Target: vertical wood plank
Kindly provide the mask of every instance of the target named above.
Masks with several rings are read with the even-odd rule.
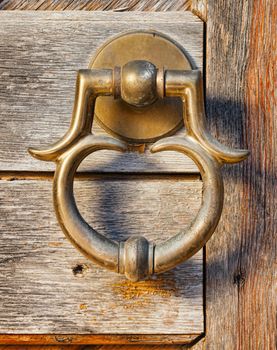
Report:
[[[246,74],[244,97],[246,105],[246,121],[247,139],[249,146],[252,150],[252,161],[245,165],[247,200],[249,209],[245,210],[244,231],[242,246],[241,270],[245,275],[245,281],[239,290],[239,296],[241,301],[240,310],[240,348],[261,349],[272,349],[277,348],[277,266],[277,248],[276,239],[277,217],[276,213],[277,159],[276,97],[277,67],[277,41],[276,37],[277,29],[277,7],[275,1],[260,0],[262,1],[253,1],[249,42],[249,57]]]
[[[251,155],[248,161],[231,168],[225,168],[225,203],[223,215],[217,231],[207,246],[207,326],[206,345],[207,349],[276,349],[276,239],[273,234],[276,229],[276,161],[276,115],[274,111],[276,104],[274,97],[274,86],[276,79],[276,17],[276,6],[273,1],[238,1],[220,0],[215,2],[210,1],[207,29],[207,101],[209,122],[214,133],[221,141],[238,146],[245,146],[250,149]]]

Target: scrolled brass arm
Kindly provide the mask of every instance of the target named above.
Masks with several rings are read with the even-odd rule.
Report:
[[[247,158],[249,154],[249,150],[235,150],[221,144],[215,139],[212,136],[207,129],[204,103],[203,84],[200,70],[181,71],[173,70],[167,70],[165,78],[165,92],[166,96],[177,97],[181,97],[183,104],[183,109],[184,123],[188,134],[197,140],[208,153],[213,155],[217,160],[223,163],[237,163]]]
[[[90,133],[92,127],[94,110],[95,106],[95,101],[98,96],[105,96],[112,95],[114,90],[113,77],[113,70],[109,69],[93,70],[84,69],[78,71],[76,82],[75,94],[75,98],[71,121],[69,128],[65,135],[60,140],[49,147],[49,148],[41,150],[30,148],[28,150],[32,156],[38,159],[48,161],[54,161],[74,143],[84,135]]]

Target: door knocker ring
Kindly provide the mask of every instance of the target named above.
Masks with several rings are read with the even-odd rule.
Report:
[[[200,71],[192,68],[186,55],[176,43],[159,33],[143,32],[127,33],[107,43],[99,52],[89,69],[80,70],[77,77],[75,101],[70,128],[61,140],[45,150],[29,149],[30,153],[38,159],[57,162],[53,185],[54,206],[59,223],[66,236],[83,254],[96,263],[110,270],[123,274],[132,281],[137,281],[156,273],[161,273],[173,268],[189,258],[204,246],[215,230],[222,212],[224,194],[221,167],[224,163],[235,163],[243,160],[249,155],[247,150],[233,150],[218,143],[208,132],[206,126],[202,79]],[[199,169],[203,180],[203,194],[201,207],[197,215],[186,230],[157,245],[140,236],[130,237],[126,242],[117,242],[105,237],[89,226],[81,215],[76,205],[73,193],[73,185],[74,175],[81,161],[89,154],[99,150],[127,151],[129,142],[151,142],[150,152],[176,151],[188,156],[195,162]],[[159,114],[159,108],[168,111],[172,110],[171,98],[179,98],[182,103],[183,117],[186,133],[182,136],[169,136],[181,125],[176,113],[168,117],[168,124],[162,119],[168,116],[161,113],[161,123],[151,120],[151,112]],[[137,47],[141,41],[143,37],[144,47],[132,50],[133,58],[120,65],[114,64],[111,53],[123,47]],[[124,118],[125,124],[122,130],[116,125],[113,131],[111,120],[121,117],[113,111],[114,98],[120,100],[116,110],[123,104],[130,107]],[[101,125],[118,138],[92,135],[91,131],[97,99],[101,99],[96,113]],[[163,62],[153,62],[150,51],[153,46],[169,52],[168,57],[175,55],[176,59],[168,65]],[[133,122],[130,114],[137,109],[144,109],[145,113],[140,121],[137,117],[138,123],[149,125],[149,129],[132,127]],[[105,99],[109,102],[107,114],[100,113],[106,110]],[[177,68],[171,69],[170,65],[175,63]],[[126,57],[130,57],[129,51]]]

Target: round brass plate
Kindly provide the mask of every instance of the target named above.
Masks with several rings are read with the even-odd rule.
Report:
[[[183,125],[182,112],[182,102],[172,97],[160,99],[151,105],[143,108],[134,107],[119,99],[115,99],[109,96],[97,98],[95,110],[95,116],[102,127],[108,132],[117,137],[133,143],[139,143],[152,142],[160,138],[173,133]],[[96,56],[89,65],[91,69],[96,68],[100,69],[113,68],[116,66],[122,66],[128,62],[134,60],[144,60],[149,61],[155,65],[158,69],[177,69],[188,70],[193,69],[183,49],[176,44],[173,40],[157,32],[133,32],[119,36],[108,42],[99,50]]]

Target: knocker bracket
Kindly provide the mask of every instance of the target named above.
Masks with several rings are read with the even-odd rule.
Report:
[[[57,162],[53,187],[55,211],[59,222],[65,234],[77,248],[89,258],[101,266],[123,274],[132,281],[137,281],[155,273],[161,273],[174,267],[190,257],[203,247],[214,231],[220,218],[223,204],[223,183],[220,168],[223,163],[236,163],[246,158],[249,152],[245,150],[233,150],[216,142],[206,129],[202,79],[200,71],[193,69],[182,49],[170,39],[158,33],[150,32],[137,32],[121,36],[107,43],[98,53],[88,69],[80,70],[77,77],[75,101],[70,128],[61,140],[46,150],[38,150],[30,149],[30,153],[38,159]],[[175,151],[188,155],[198,165],[204,184],[202,206],[187,230],[157,245],[148,241],[142,236],[131,237],[125,242],[115,242],[105,237],[88,225],[79,212],[74,199],[73,190],[74,175],[79,164],[88,154],[104,149],[119,151],[126,151],[128,147],[126,141],[136,143],[151,142],[150,152]],[[91,135],[91,129],[95,113],[101,125],[116,138]],[[184,123],[187,132],[181,137],[165,137],[175,132]]]
[[[183,126],[182,107],[181,101],[177,98],[165,98],[163,88],[163,71],[167,69],[190,70],[194,67],[184,49],[171,39],[161,33],[155,32],[133,32],[127,34],[121,35],[110,41],[100,48],[95,56],[91,61],[89,65],[89,69],[101,69],[106,68],[113,69],[119,67],[115,71],[115,83],[120,85],[120,79],[124,80],[122,95],[123,99],[112,97],[99,97],[96,102],[95,111],[95,117],[100,125],[109,133],[116,137],[124,140],[130,143],[146,143],[153,142],[162,137],[168,136],[173,134]],[[151,99],[151,95],[147,96],[149,100],[147,103],[143,103],[144,88],[147,86],[139,85],[139,79],[136,79],[136,84],[129,84],[131,77],[128,67],[125,67],[124,72],[119,68],[130,62],[139,60],[150,62],[149,70],[153,69],[152,63],[157,69],[157,86],[155,81],[150,79],[149,82],[153,88],[153,95],[158,95],[155,101]],[[137,73],[137,77],[148,71],[146,65],[143,69],[138,69]],[[115,96],[119,98],[119,93],[115,90]],[[130,97],[132,100],[130,104],[126,103]],[[141,92],[138,91],[141,86]]]

